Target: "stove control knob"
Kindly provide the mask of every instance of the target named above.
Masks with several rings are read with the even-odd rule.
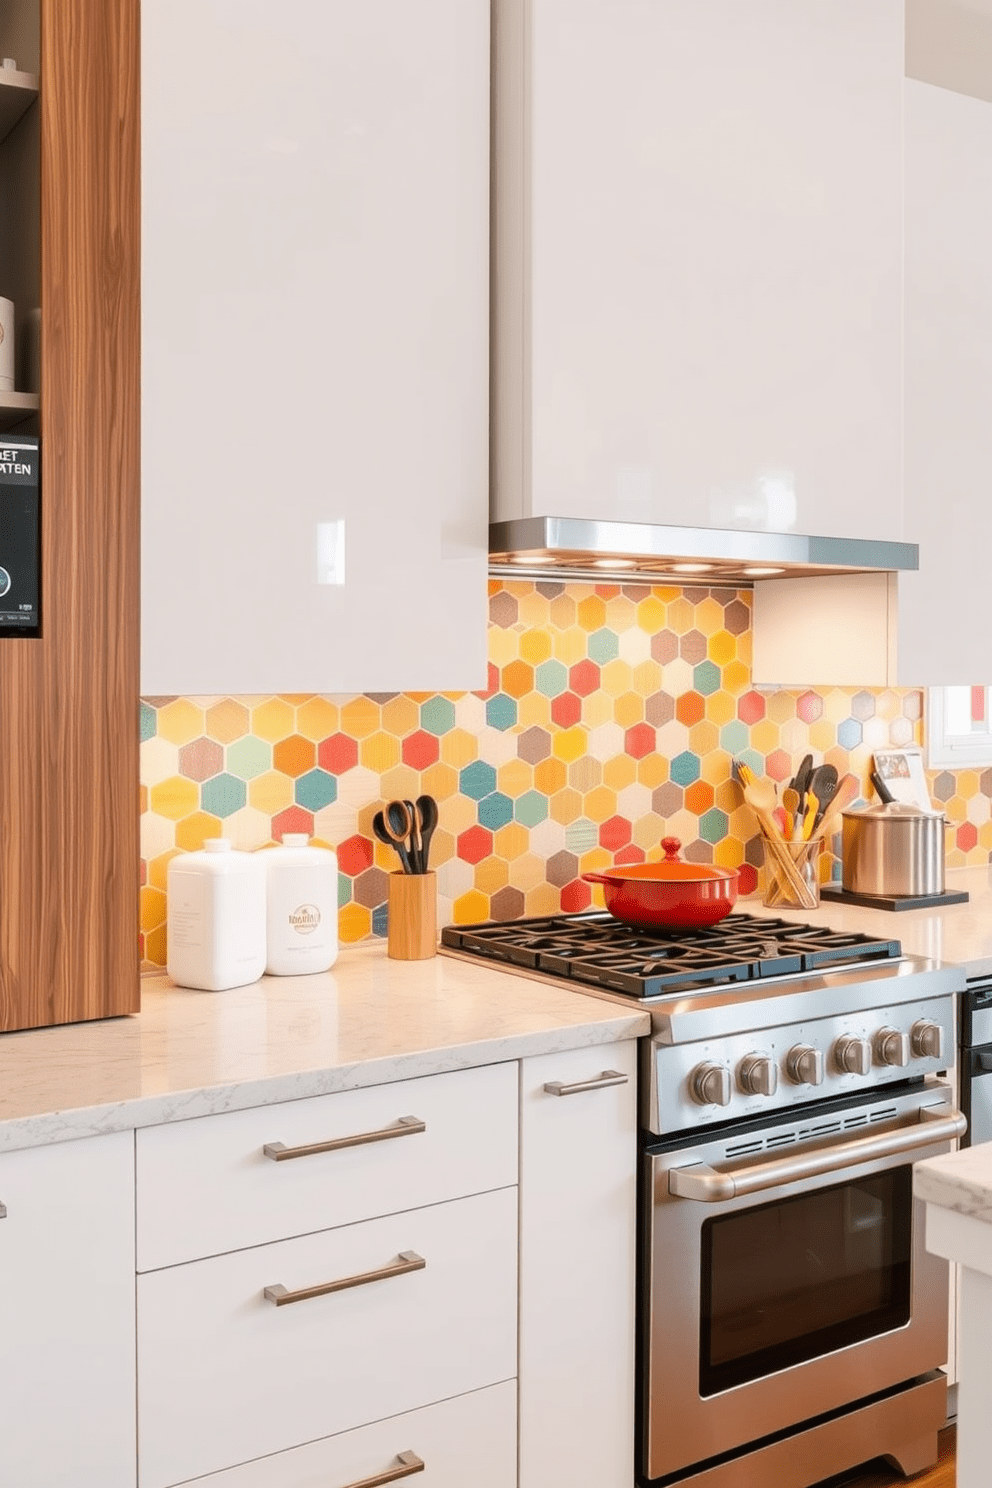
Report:
[[[801,1044],[793,1047],[786,1056],[786,1069],[790,1079],[796,1084],[817,1086],[824,1081],[824,1059],[821,1051],[810,1045]]]
[[[875,1038],[875,1050],[879,1063],[884,1066],[905,1067],[910,1061],[910,1039],[908,1034],[886,1027],[878,1031]]]
[[[870,1073],[872,1062],[872,1053],[870,1043],[865,1039],[845,1034],[837,1039],[834,1049],[834,1055],[838,1069],[844,1073],[853,1073],[864,1076]]]
[[[944,1032],[942,1026],[929,1020],[920,1020],[913,1024],[910,1036],[913,1056],[929,1058],[942,1058],[944,1053]]]
[[[698,1104],[728,1106],[731,1100],[731,1079],[729,1070],[725,1066],[709,1063],[702,1063],[690,1074],[689,1083],[691,1097]]]
[[[737,1073],[741,1088],[746,1094],[773,1096],[777,1091],[778,1075],[775,1061],[766,1055],[754,1054],[745,1057],[738,1067]]]

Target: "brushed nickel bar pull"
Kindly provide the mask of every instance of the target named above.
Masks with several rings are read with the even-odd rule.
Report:
[[[567,1096],[593,1090],[629,1083],[629,1078],[626,1074],[612,1070],[607,1070],[594,1079],[567,1084],[557,1081],[545,1083],[544,1088],[545,1092],[557,1096]]]
[[[1,1220],[7,1217],[7,1210],[5,1205],[0,1201],[0,1220]]]
[[[263,1148],[264,1155],[274,1161],[280,1162],[420,1133],[426,1131],[426,1123],[417,1117],[401,1117],[395,1125],[373,1131],[311,1144],[289,1147],[280,1142],[266,1143]]]
[[[426,1268],[426,1259],[409,1251],[400,1253],[397,1262],[379,1269],[292,1291],[280,1284],[264,1287],[263,1296],[278,1307],[314,1298],[420,1270]]]
[[[381,1473],[349,1484],[345,1488],[376,1488],[423,1471],[426,1463],[412,1452],[401,1452],[396,1457],[397,1466]]]
[[[777,1159],[736,1170],[718,1171],[703,1163],[670,1169],[668,1188],[671,1195],[705,1202],[717,1203],[863,1163],[920,1149],[957,1137],[966,1129],[966,1118],[944,1102],[931,1107],[921,1107],[917,1123],[897,1130],[837,1143],[827,1148]]]

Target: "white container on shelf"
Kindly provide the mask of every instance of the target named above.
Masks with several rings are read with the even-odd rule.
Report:
[[[15,387],[15,308],[11,300],[0,297],[0,391],[13,391]]]
[[[261,854],[267,873],[267,949],[266,972],[275,975],[296,975],[325,971],[335,962],[338,950],[337,918],[338,914],[338,868],[336,855],[332,850],[311,846],[305,833],[284,834],[282,844]]]
[[[230,840],[223,838],[206,839],[202,851],[183,854],[171,860],[168,867],[167,972],[180,986],[215,991],[250,984],[264,974],[266,961],[266,876],[264,864],[257,855],[233,850]]]

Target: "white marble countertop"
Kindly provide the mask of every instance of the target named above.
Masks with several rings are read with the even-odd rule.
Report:
[[[992,1142],[918,1162],[914,1167],[914,1194],[927,1203],[992,1225]]]
[[[9,1034],[0,1037],[0,1151],[15,1149],[522,1057],[630,1039],[648,1032],[650,1020],[642,1010],[445,956],[417,962],[390,961],[383,942],[343,948],[332,972],[310,977],[266,977],[252,985],[215,994],[179,989],[164,975],[143,979],[140,1015]]]

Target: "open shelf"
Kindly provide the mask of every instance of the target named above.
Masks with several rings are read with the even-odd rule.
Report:
[[[26,418],[40,409],[40,395],[28,393],[0,391],[0,430],[7,430],[22,422]]]
[[[33,74],[0,68],[0,139],[5,138],[38,96],[38,77]]]

